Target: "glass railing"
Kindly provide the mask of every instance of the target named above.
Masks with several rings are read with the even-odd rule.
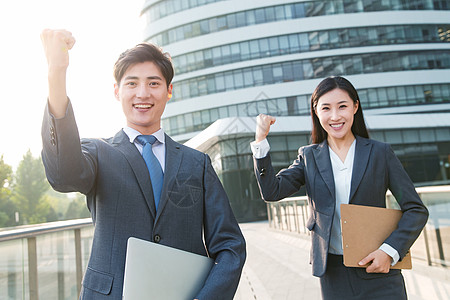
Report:
[[[19,299],[35,300],[40,299],[47,299],[70,300],[77,299],[81,288],[82,277],[89,258],[93,234],[92,220],[88,219],[83,219],[48,223],[36,225],[7,228],[0,231],[0,299],[14,300]]]
[[[0,300],[24,299],[28,300],[47,299],[77,299],[81,288],[82,277],[88,261],[93,237],[93,226],[90,218],[86,219],[73,220],[10,228],[0,230]],[[411,250],[413,258],[424,260],[430,265],[450,266],[450,186],[439,186],[437,187],[424,187],[416,189],[421,198],[428,208],[430,215],[427,225]],[[310,233],[305,226],[308,216],[307,197],[294,197],[267,204],[269,226],[275,229],[307,235]],[[387,194],[388,207],[395,208],[395,202],[390,194]]]
[[[421,187],[416,189],[419,195],[429,211],[429,219],[423,231],[412,247],[411,252],[412,257],[416,259],[424,260],[430,265],[450,266],[450,185],[445,186]],[[277,202],[267,202],[267,206],[269,226],[274,229],[308,235],[309,233],[305,226],[309,216],[306,196],[287,198]],[[397,203],[391,194],[387,193],[386,198],[388,208],[399,208]]]

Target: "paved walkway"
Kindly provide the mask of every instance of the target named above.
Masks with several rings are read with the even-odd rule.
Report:
[[[310,242],[309,237],[276,231],[270,229],[267,222],[241,223],[241,227],[247,242],[247,259],[236,295],[234,300],[299,300],[303,299],[314,300],[320,300],[319,280],[311,275],[311,267],[309,263],[309,256]],[[429,267],[423,262],[415,260],[413,264],[413,270],[407,270],[403,271],[408,292],[408,299],[413,300],[450,300],[450,270],[438,267]]]

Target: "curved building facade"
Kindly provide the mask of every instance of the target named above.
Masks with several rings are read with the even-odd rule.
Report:
[[[254,176],[249,145],[254,133],[254,119],[260,112],[277,116],[277,122],[269,138],[273,161],[278,168],[285,167],[295,158],[298,147],[309,143],[310,119],[309,98],[316,85],[325,77],[332,75],[343,75],[357,87],[371,137],[391,144],[416,185],[449,184],[450,174],[450,0],[403,1],[399,0],[338,0],[334,1],[218,0],[171,0],[161,1],[147,0],[142,11],[147,23],[144,34],[145,40],[154,42],[171,54],[175,68],[174,92],[163,116],[163,126],[166,132],[179,141],[208,153],[227,191],[236,215],[242,221],[262,218],[266,215],[265,205],[260,199]]]

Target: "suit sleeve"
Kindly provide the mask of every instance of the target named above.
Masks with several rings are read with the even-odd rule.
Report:
[[[388,182],[388,187],[396,199],[403,213],[402,217],[399,222],[398,227],[384,242],[388,244],[397,250],[401,259],[405,256],[407,252],[420,234],[428,219],[428,211],[417,193],[411,180],[401,164],[401,163],[389,145],[386,144],[386,166]]]
[[[266,157],[259,159],[253,158],[254,162],[254,169],[261,195],[265,201],[277,201],[287,197],[298,191],[305,182],[304,148],[300,148],[298,158],[286,169],[282,170],[276,175],[271,162],[270,152]]]
[[[42,156],[47,178],[49,182],[55,190],[62,192],[73,192],[75,191],[87,194],[92,187],[95,179],[96,165],[95,160],[88,150],[90,148],[94,149],[92,143],[87,143],[82,147],[71,103],[69,102],[66,113],[63,118],[57,119],[52,116],[47,105],[45,110],[41,133],[43,144]]]
[[[246,256],[246,248],[245,241],[231,208],[227,195],[220,181],[211,165],[210,159],[205,153],[204,174],[204,232],[205,244],[210,257],[215,258],[215,263],[206,281],[204,286],[197,296],[199,300],[210,299],[232,299],[238,286],[242,270]]]

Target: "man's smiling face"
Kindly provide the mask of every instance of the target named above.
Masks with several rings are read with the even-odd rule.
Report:
[[[149,61],[135,64],[129,67],[122,78],[119,84],[115,83],[115,95],[117,100],[121,102],[123,111],[126,117],[127,125],[143,134],[151,134],[160,129],[161,117],[164,111],[166,104],[171,97],[172,89],[171,83],[167,88],[167,83],[158,66],[152,62]]]

